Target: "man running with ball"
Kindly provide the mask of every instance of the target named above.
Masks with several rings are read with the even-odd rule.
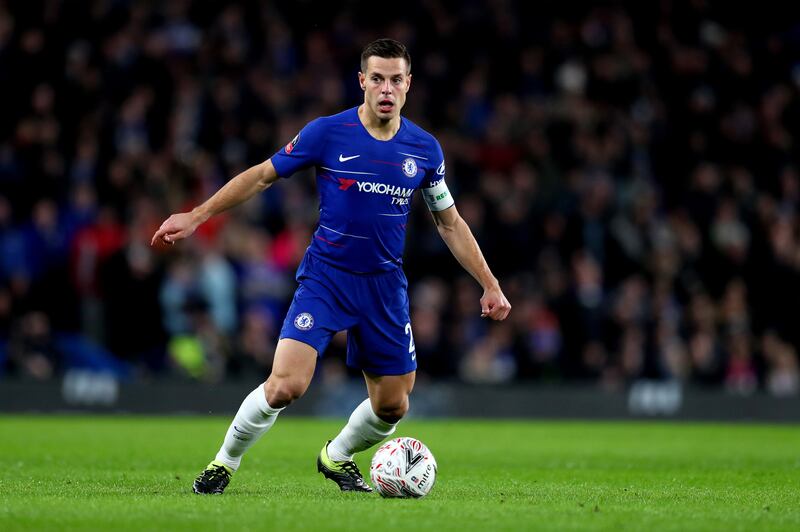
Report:
[[[247,450],[272,427],[280,412],[307,390],[317,362],[336,332],[347,330],[347,364],[363,371],[369,396],[355,409],[341,432],[323,447],[317,459],[318,470],[345,491],[372,491],[353,462],[353,454],[365,450],[391,435],[409,407],[409,396],[415,381],[416,359],[402,259],[407,219],[414,190],[420,189],[439,232],[456,259],[482,285],[481,316],[495,320],[504,320],[512,308],[489,268],[472,233],[458,213],[445,182],[444,156],[436,138],[400,115],[411,84],[410,57],[404,45],[391,39],[377,39],[363,50],[358,80],[364,93],[364,104],[332,116],[319,118],[307,124],[291,142],[267,160],[237,175],[205,202],[190,212],[170,215],[153,236],[152,244],[159,240],[171,244],[190,236],[205,220],[243,202],[303,168],[314,166],[320,199],[320,220],[296,276],[299,284],[281,331],[271,375],[244,399],[215,458],[195,480],[193,490],[201,494],[222,493]]]

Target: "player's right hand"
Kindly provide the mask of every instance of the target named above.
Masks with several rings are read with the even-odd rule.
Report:
[[[151,240],[151,246],[156,244],[159,239],[168,244],[173,244],[177,241],[191,236],[201,223],[193,212],[185,213],[173,214],[166,220],[162,224],[154,234]]]

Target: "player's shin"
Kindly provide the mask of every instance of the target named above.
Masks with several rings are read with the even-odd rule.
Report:
[[[259,385],[256,389],[251,392],[243,401],[227,432],[222,446],[216,456],[216,461],[221,462],[235,470],[239,467],[243,454],[265,433],[269,430],[274,423],[279,413],[284,408],[272,408],[267,401],[263,385]]]
[[[390,435],[395,431],[397,423],[390,423],[383,420],[374,413],[369,399],[365,399],[353,412],[344,428],[331,442],[326,449],[331,460],[337,461],[352,460],[353,454],[367,449],[378,443]]]

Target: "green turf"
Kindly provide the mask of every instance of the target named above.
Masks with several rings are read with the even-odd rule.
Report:
[[[800,429],[790,426],[642,423],[438,421],[404,421],[397,434],[417,437],[430,446],[439,463],[439,477],[432,493],[423,500],[384,500],[373,494],[343,494],[315,471],[315,458],[324,441],[335,434],[343,421],[285,418],[248,455],[224,496],[198,496],[190,493],[191,480],[213,456],[229,421],[223,418],[61,417],[0,417],[0,530],[294,530],[527,530],[800,530]],[[361,456],[357,462],[366,471],[369,456]]]

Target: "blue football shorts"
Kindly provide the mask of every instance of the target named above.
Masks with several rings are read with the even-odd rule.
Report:
[[[311,345],[321,357],[334,334],[343,330],[347,330],[347,365],[375,375],[402,375],[417,369],[416,355],[410,321],[406,278],[401,268],[388,272],[373,274],[354,274],[333,267],[307,252],[295,277],[299,284],[281,330],[280,338],[289,338]]]

